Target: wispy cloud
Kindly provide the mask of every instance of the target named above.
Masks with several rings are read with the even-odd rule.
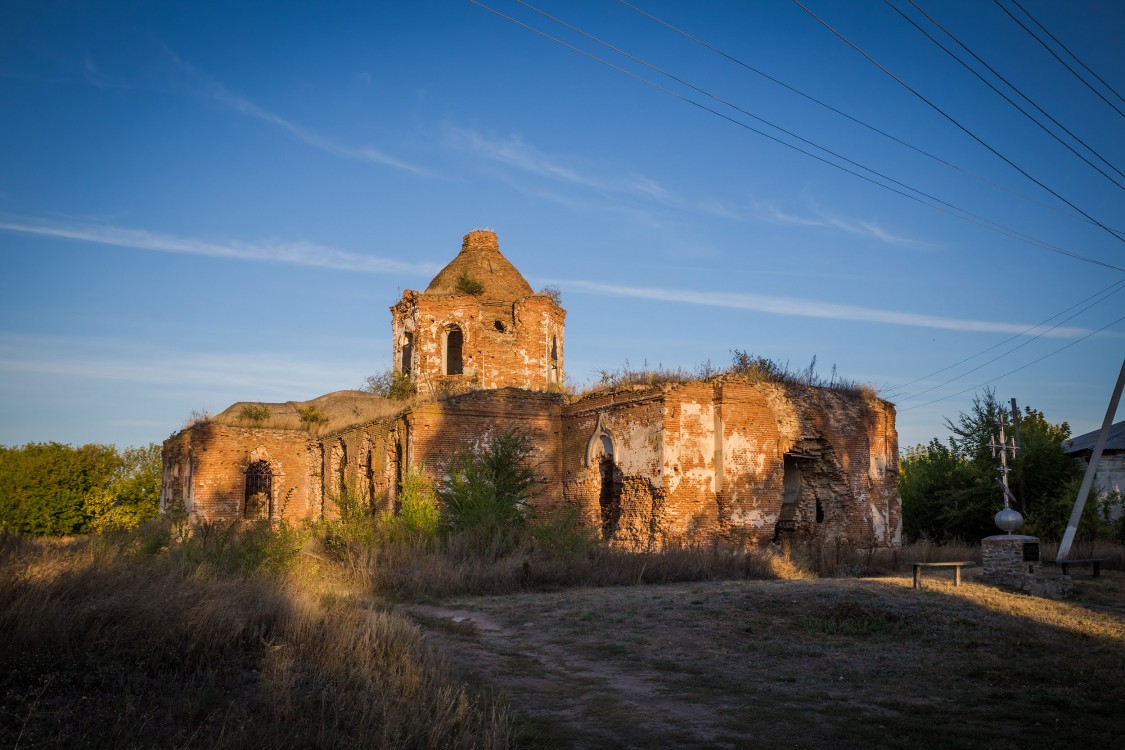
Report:
[[[350,370],[332,368],[323,362],[312,368],[299,359],[290,359],[264,354],[232,357],[212,355],[189,358],[139,358],[131,360],[111,360],[100,357],[68,354],[65,358],[35,357],[0,357],[0,372],[29,374],[87,380],[104,380],[217,390],[235,388],[269,393],[291,398],[294,393],[315,392],[352,385],[339,383],[340,373]]]
[[[870,238],[891,245],[908,248],[920,248],[933,247],[932,243],[896,234],[884,228],[876,221],[841,217],[814,207],[811,214],[801,215],[787,212],[767,203],[753,201],[750,214],[756,219],[778,224],[834,229],[851,234]]]
[[[439,268],[436,264],[410,263],[349,252],[307,242],[270,240],[254,243],[234,241],[217,242],[139,229],[93,224],[51,224],[0,219],[0,230],[38,236],[59,238],[110,246],[238,260],[243,260],[373,273],[404,273],[420,275],[434,274]]]
[[[192,77],[204,96],[240,114],[257,119],[282,129],[298,140],[312,147],[340,157],[394,168],[420,175],[431,175],[430,171],[370,146],[356,147],[344,145],[328,137],[312,131],[255,104],[244,97],[230,91],[205,73],[179,57],[169,49],[165,49],[168,56],[177,67]]]
[[[472,129],[446,126],[446,142],[450,146],[494,162],[558,182],[594,190],[603,194],[615,194],[647,199],[669,204],[678,202],[678,198],[654,180],[639,175],[611,176],[600,175],[564,164],[559,158],[549,155],[515,135],[505,138],[489,138]]]
[[[974,320],[930,315],[841,304],[801,298],[708,290],[681,290],[656,287],[636,287],[581,280],[551,280],[547,282],[568,290],[577,290],[608,296],[645,299],[760,312],[779,315],[873,323],[955,331],[1016,334],[1026,332],[1031,326],[1027,324]],[[1076,327],[1058,327],[1042,335],[1053,338],[1071,338],[1089,334],[1089,330]],[[1029,331],[1029,336],[1037,331]]]
[[[890,232],[874,220],[845,218],[813,207],[812,214],[802,216],[782,211],[766,203],[752,201],[749,206],[743,207],[712,199],[687,200],[653,179],[640,175],[609,176],[571,166],[558,157],[547,154],[515,134],[506,138],[488,137],[472,129],[446,126],[446,145],[495,163],[561,184],[592,190],[603,195],[611,195],[659,205],[668,208],[741,222],[758,221],[830,229],[865,237],[898,247],[917,248],[929,247],[930,243]],[[566,200],[559,196],[552,198],[562,202]]]
[[[287,399],[302,393],[319,393],[335,388],[352,387],[357,384],[340,381],[341,373],[362,372],[362,363],[334,361],[270,352],[203,352],[189,355],[121,339],[0,333],[0,373],[49,376],[80,380],[98,380],[153,384],[165,387],[196,388],[210,391],[241,390],[277,395]]]

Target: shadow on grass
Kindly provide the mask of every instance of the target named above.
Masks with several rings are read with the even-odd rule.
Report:
[[[0,742],[7,747],[505,747],[511,742],[505,709],[473,693],[451,676],[450,666],[425,643],[416,624],[393,614],[373,611],[348,598],[319,596],[288,577],[217,578],[199,568],[185,573],[165,556],[142,561],[125,555],[102,556],[91,551],[7,541],[0,581]]]

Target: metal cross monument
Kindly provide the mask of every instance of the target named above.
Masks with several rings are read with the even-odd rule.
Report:
[[[1010,470],[1008,466],[1009,453],[1013,460],[1019,448],[1014,437],[1008,439],[1005,434],[1005,416],[1002,411],[997,418],[999,437],[993,435],[988,445],[994,458],[999,454],[1000,459],[999,482],[1003,490],[1004,508],[996,515],[995,520],[998,527],[1009,533],[1020,527],[1023,521],[1022,515],[1012,508],[1012,503],[1018,503],[1009,488],[1008,477]]]

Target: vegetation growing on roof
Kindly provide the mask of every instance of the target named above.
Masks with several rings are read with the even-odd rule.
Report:
[[[406,374],[399,371],[388,369],[379,374],[368,376],[361,390],[393,400],[404,401],[416,395],[417,389],[413,380]]]
[[[259,426],[269,418],[270,414],[270,410],[264,404],[245,404],[239,409],[238,416],[240,420],[248,423],[253,426]]]
[[[869,385],[853,380],[840,377],[834,364],[830,376],[824,377],[817,372],[815,354],[807,368],[796,370],[791,368],[787,361],[783,364],[769,358],[752,354],[735,348],[732,352],[731,364],[726,368],[715,367],[709,360],[692,370],[681,368],[650,367],[646,361],[640,368],[632,368],[627,361],[621,369],[601,370],[598,374],[598,381],[589,391],[594,391],[634,385],[649,386],[706,381],[724,375],[736,375],[748,378],[755,382],[766,382],[817,387],[869,397],[876,396],[876,389]]]
[[[483,282],[469,274],[468,270],[464,270],[458,278],[456,282],[456,288],[460,293],[476,296],[483,294],[485,287]]]
[[[549,297],[555,304],[561,307],[562,305],[562,294],[560,288],[554,285],[547,285],[539,290],[539,294]]]
[[[298,408],[298,416],[303,425],[307,428],[311,428],[316,425],[329,422],[329,417],[322,412],[321,410],[314,406],[306,406]]]

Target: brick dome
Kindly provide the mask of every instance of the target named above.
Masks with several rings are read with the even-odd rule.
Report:
[[[460,253],[435,276],[424,292],[428,295],[451,295],[465,293],[458,289],[458,281],[465,275],[483,284],[483,292],[479,295],[483,300],[511,302],[533,294],[533,289],[516,268],[501,254],[495,232],[484,230],[476,230],[465,235]]]

